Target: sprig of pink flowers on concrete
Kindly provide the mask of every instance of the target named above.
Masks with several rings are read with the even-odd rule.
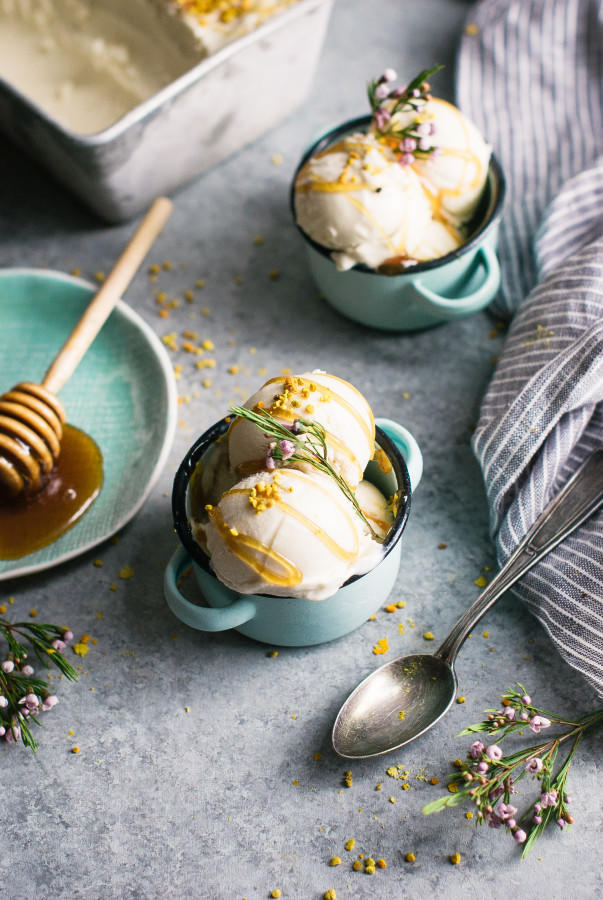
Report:
[[[35,752],[37,747],[30,725],[41,725],[38,717],[41,712],[52,709],[59,701],[56,695],[52,693],[48,682],[36,676],[29,655],[30,651],[39,663],[47,667],[55,665],[67,679],[74,681],[78,678],[77,672],[61,653],[74,636],[68,629],[53,625],[24,622],[12,623],[0,617],[0,635],[6,640],[7,648],[0,663],[0,738],[12,745],[21,742]]]
[[[472,742],[465,761],[456,761],[457,771],[452,775],[448,785],[448,794],[426,805],[422,811],[427,815],[471,800],[477,808],[476,823],[504,829],[523,850],[522,858],[526,856],[536,840],[548,825],[555,824],[562,831],[575,821],[568,809],[571,799],[566,792],[566,784],[571,762],[583,736],[603,725],[603,708],[572,720],[550,713],[535,706],[523,685],[517,683],[518,690],[510,689],[502,696],[502,708],[485,710],[488,718],[463,730],[459,736],[486,733],[489,738]],[[506,755],[499,744],[509,735],[524,735],[527,730],[530,735],[543,735],[544,741]],[[515,805],[519,782],[527,778],[536,783],[535,799],[520,816]],[[560,751],[567,750],[565,758],[557,769]],[[552,735],[548,730],[554,727],[564,729]]]

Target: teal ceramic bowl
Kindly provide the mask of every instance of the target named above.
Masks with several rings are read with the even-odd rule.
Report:
[[[414,265],[402,274],[383,274],[360,264],[346,271],[338,270],[330,255],[331,251],[315,242],[295,223],[304,240],[309,267],[315,282],[328,303],[344,316],[367,326],[388,331],[411,331],[426,328],[470,315],[484,308],[494,299],[500,287],[501,275],[496,252],[500,219],[504,205],[505,179],[498,161],[492,155],[483,197],[469,229],[470,237],[460,248],[438,259]],[[325,133],[308,148],[295,171],[290,190],[290,208],[295,222],[294,188],[299,170],[309,158],[353,131],[366,131],[372,119],[365,116],[347,122]]]
[[[401,537],[409,515],[412,489],[419,483],[422,472],[422,455],[414,438],[406,429],[391,420],[377,420],[377,443],[385,452],[391,463],[391,471],[385,473],[372,460],[364,473],[387,497],[398,491],[399,505],[394,523],[384,546],[384,555],[379,564],[366,574],[352,577],[333,596],[321,601],[263,595],[242,595],[224,586],[213,574],[207,556],[193,538],[188,517],[188,486],[196,465],[213,442],[227,430],[228,423],[223,419],[202,435],[185,456],[174,479],[172,502],[174,526],[182,545],[176,551],[167,566],[164,579],[164,596],[172,612],[184,623],[201,631],[214,632],[232,629],[258,641],[281,646],[304,646],[320,644],[340,637],[360,626],[383,605],[397,578],[401,557]],[[191,565],[206,606],[193,603],[184,596],[180,587],[182,572]]]

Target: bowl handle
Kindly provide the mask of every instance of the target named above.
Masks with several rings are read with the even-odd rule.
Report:
[[[478,289],[469,295],[458,298],[450,298],[439,295],[422,284],[420,278],[414,281],[415,301],[418,306],[431,314],[447,320],[457,319],[475,312],[481,309],[493,299],[500,287],[501,277],[500,265],[495,251],[491,246],[484,244],[477,251],[475,261],[480,260],[485,270],[485,279]]]
[[[191,560],[184,548],[178,548],[173,555],[167,565],[164,576],[164,596],[169,607],[176,616],[187,625],[202,631],[216,632],[234,628],[252,619],[256,612],[256,606],[251,598],[242,596],[226,607],[220,608],[203,607],[192,603],[183,596],[178,586],[178,582],[186,566],[191,564]]]
[[[423,457],[417,441],[408,430],[393,420],[381,418],[375,420],[376,425],[384,431],[397,447],[404,458],[409,474],[412,492],[416,489],[421,479],[423,471]]]

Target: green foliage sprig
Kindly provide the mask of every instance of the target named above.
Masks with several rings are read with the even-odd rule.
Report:
[[[517,689],[509,689],[502,697],[502,709],[486,709],[487,718],[464,729],[459,736],[484,733],[496,739],[496,743],[487,744],[478,739],[471,745],[466,761],[456,761],[457,768],[448,785],[448,794],[426,805],[422,811],[427,815],[471,800],[477,808],[477,825],[485,823],[494,828],[503,827],[522,848],[522,858],[526,856],[537,839],[549,825],[556,824],[562,831],[575,821],[568,808],[571,799],[566,792],[566,783],[572,760],[583,737],[603,725],[603,708],[572,720],[549,712],[535,706],[523,685],[518,682]],[[536,736],[554,725],[564,730],[538,743],[505,756],[499,745],[506,736],[523,733],[527,727]],[[537,799],[519,816],[512,802],[518,791],[516,785],[525,777],[537,782]],[[559,753],[568,748],[562,764],[555,770]]]
[[[50,710],[59,702],[57,696],[52,693],[48,682],[34,675],[34,669],[29,660],[29,651],[44,666],[55,665],[68,680],[75,681],[78,677],[77,672],[61,653],[74,636],[69,630],[54,625],[25,622],[12,623],[0,617],[0,634],[6,641],[7,651],[0,665],[0,736],[10,743],[21,742],[35,752],[37,745],[32,732],[31,723],[40,726],[39,715],[42,711]]]
[[[270,471],[296,463],[307,463],[332,478],[345,496],[349,500],[375,540],[382,542],[382,538],[376,533],[360,507],[354,492],[343,476],[334,469],[327,457],[328,453],[325,428],[319,423],[301,418],[296,418],[291,426],[284,424],[264,409],[251,409],[241,406],[230,406],[231,411],[236,415],[246,419],[256,425],[270,440],[265,459],[266,468]]]

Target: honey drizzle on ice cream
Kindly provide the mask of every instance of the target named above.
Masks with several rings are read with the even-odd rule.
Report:
[[[227,524],[220,508],[211,508],[208,512],[217,532],[235,556],[248,565],[268,583],[285,587],[301,584],[304,574],[289,560],[273,548],[251,535],[243,533]],[[280,475],[276,473],[271,484],[260,479],[252,488],[234,488],[224,493],[220,502],[231,496],[247,495],[257,515],[275,506],[294,519],[310,532],[337,558],[349,563],[355,559],[359,550],[358,537],[350,514],[339,502],[331,500],[337,505],[348,524],[352,542],[351,548],[347,549],[339,544],[314,521],[283,499],[281,491],[295,492],[293,486],[283,487],[280,482]],[[295,470],[287,470],[287,479],[302,478],[307,486],[323,495],[327,492],[320,483],[311,482]],[[266,561],[279,565],[285,574],[276,571],[268,565]],[[262,555],[263,560],[258,559],[256,554]]]
[[[320,422],[320,416],[314,416],[315,409],[302,408],[303,400],[310,400],[312,394],[320,394],[319,402],[338,404],[355,421],[366,438],[369,450],[373,447],[375,434],[374,418],[371,410],[361,393],[348,382],[333,375],[328,375],[329,381],[338,382],[353,392],[365,411],[366,416],[361,415],[356,408],[330,386],[323,383],[318,378],[310,379],[299,376],[285,376],[275,377],[267,381],[264,386],[282,385],[284,390],[274,396],[268,410],[273,415],[283,422],[292,423],[297,418],[306,414]],[[349,447],[340,439],[325,428],[326,443],[339,454],[350,460],[357,470],[358,480],[362,478],[363,467]],[[254,460],[236,468],[241,473],[250,474],[263,466],[263,460]],[[245,421],[241,418],[234,418],[229,429],[229,435]]]
[[[391,259],[384,262],[407,259],[407,222],[402,235],[398,234],[398,242],[394,241],[375,217],[355,194],[359,194],[380,189],[350,173],[350,168],[356,160],[364,160],[361,167],[375,177],[393,163],[388,157],[396,148],[397,142],[388,136],[378,136],[369,145],[350,136],[326,148],[307,161],[300,170],[296,180],[295,191],[301,194],[311,192],[334,193],[345,195],[348,202],[353,205],[391,252]],[[421,189],[429,204],[433,219],[443,227],[457,244],[463,244],[462,234],[442,209],[444,199],[458,197],[477,188],[484,178],[485,169],[478,155],[471,148],[471,138],[466,119],[454,105],[440,99],[432,98],[429,104],[432,108],[439,106],[453,113],[464,137],[464,147],[437,147],[441,156],[457,159],[463,163],[458,174],[456,184],[450,187],[441,186],[437,187],[431,182],[427,166],[419,160],[407,167],[417,178]],[[313,162],[335,153],[347,153],[347,159],[341,172],[335,181],[322,178],[312,168]],[[366,161],[368,155],[377,152],[382,156],[384,165],[380,168]],[[437,118],[433,111],[422,115],[422,122]]]

